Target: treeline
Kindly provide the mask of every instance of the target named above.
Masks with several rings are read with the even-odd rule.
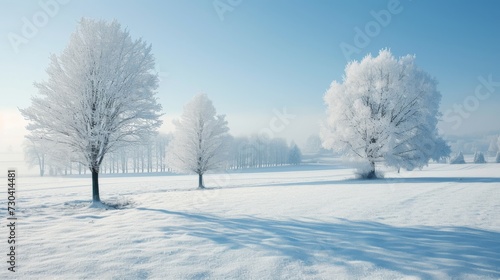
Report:
[[[160,134],[155,137],[143,142],[144,143],[127,146],[119,147],[109,152],[101,164],[100,169],[100,173],[140,173],[163,172],[169,171],[166,165],[166,148],[172,137],[170,134]],[[31,167],[38,167],[40,176],[49,175],[59,175],[86,174],[90,171],[83,163],[78,154],[73,153],[69,150],[62,148],[56,144],[38,139],[28,139],[24,145],[25,159]]]
[[[300,150],[296,144],[292,142],[290,146],[284,138],[275,138],[271,139],[254,135],[250,137],[240,137],[232,139],[228,168],[233,169],[258,168],[300,164],[302,159],[302,155]]]
[[[449,136],[447,139],[448,143],[450,143],[451,149],[455,154],[461,152],[465,154],[473,154],[477,152],[483,152],[485,155],[493,157],[497,155],[498,152],[500,152],[500,132],[496,131],[488,134],[483,135],[463,136]]]
[[[258,168],[300,164],[302,159],[301,151],[293,142],[289,145],[284,138],[265,138],[254,135],[249,137],[237,137],[231,139],[228,149],[227,165],[226,169],[233,169]],[[104,174],[125,173],[146,173],[171,172],[167,164],[168,153],[167,148],[172,138],[172,134],[160,134],[155,137],[138,144],[116,148],[115,150],[108,152],[100,167],[100,173]],[[29,139],[24,143],[25,159],[32,167],[38,167],[40,176],[52,175],[88,174],[89,170],[75,154],[68,150],[64,150],[55,144],[37,139]]]

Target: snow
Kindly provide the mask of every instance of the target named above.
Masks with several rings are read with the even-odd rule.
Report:
[[[338,168],[334,165],[313,165],[283,168],[272,168],[259,172],[206,174],[206,190],[198,190],[195,175],[101,177],[101,199],[112,207],[90,207],[90,180],[86,177],[18,177],[17,273],[10,273],[5,267],[0,274],[1,279],[11,279],[218,279],[498,279],[500,275],[500,182],[499,163],[454,165],[433,164],[421,171],[387,172],[385,179],[365,181],[353,179],[353,170]],[[0,234],[6,236],[6,228],[2,227]],[[4,208],[2,222],[6,218]]]

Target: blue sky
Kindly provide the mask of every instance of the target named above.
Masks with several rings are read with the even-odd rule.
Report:
[[[390,48],[395,56],[416,54],[418,65],[437,79],[443,96],[441,110],[446,116],[440,124],[442,131],[448,134],[479,133],[500,129],[498,111],[500,104],[500,75],[500,1],[450,1],[384,0],[376,1],[220,0],[110,1],[56,0],[26,1],[0,0],[0,66],[1,76],[0,87],[2,98],[0,105],[3,118],[0,122],[4,138],[8,136],[7,126],[12,126],[15,118],[11,116],[17,107],[27,107],[35,90],[32,83],[46,78],[45,70],[50,53],[59,54],[66,45],[80,18],[85,17],[110,20],[116,19],[129,30],[134,38],[141,37],[152,45],[161,79],[158,95],[166,114],[165,132],[170,129],[169,120],[179,115],[184,104],[197,93],[204,92],[212,99],[219,113],[226,114],[232,131],[238,135],[261,131],[268,127],[276,112],[285,110],[294,116],[283,131],[276,131],[275,136],[287,137],[301,143],[312,133],[317,133],[326,108],[322,98],[332,81],[342,79],[344,67],[350,59],[360,59],[368,53],[376,54],[381,48]],[[25,19],[33,23],[39,20],[37,30],[16,47],[11,43],[12,34],[22,36]],[[357,47],[359,52],[346,57],[341,48],[341,43]],[[475,94],[476,87],[483,85],[478,77],[493,81],[493,87],[482,86],[480,100]],[[362,45],[356,45],[357,28],[365,33],[371,33]],[[391,17],[378,22],[374,14],[387,14]],[[51,4],[48,13],[44,8],[45,3]],[[228,9],[218,11],[215,6]]]

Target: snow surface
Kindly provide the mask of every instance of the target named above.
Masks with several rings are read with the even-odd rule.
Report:
[[[18,173],[17,273],[8,272],[5,260],[0,275],[2,279],[269,279],[500,279],[500,164],[460,165],[433,164],[421,171],[395,173],[390,171],[383,180],[365,181],[353,179],[352,170],[323,165],[272,169],[266,171],[207,175],[204,183],[213,189],[197,190],[196,176],[111,176],[101,178],[101,199],[112,207],[90,207],[91,190],[89,177],[54,178],[24,177]],[[6,227],[2,226],[0,236],[7,236]],[[1,220],[6,222],[4,201]]]

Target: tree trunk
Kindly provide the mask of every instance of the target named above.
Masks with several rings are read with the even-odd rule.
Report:
[[[98,171],[94,168],[93,167],[91,171],[92,173],[92,196],[93,202],[100,202],[99,190],[98,175]]]
[[[43,177],[45,172],[45,166],[44,157],[43,155],[40,161],[39,159],[40,175],[42,177]]]
[[[368,173],[366,178],[369,179],[374,179],[378,177],[376,177],[375,168],[375,163],[374,161],[370,161],[370,166],[371,168],[369,172]]]
[[[199,184],[198,188],[203,189],[205,188],[203,184],[203,174],[199,173],[201,174],[197,174],[199,175],[198,182],[199,180]]]

